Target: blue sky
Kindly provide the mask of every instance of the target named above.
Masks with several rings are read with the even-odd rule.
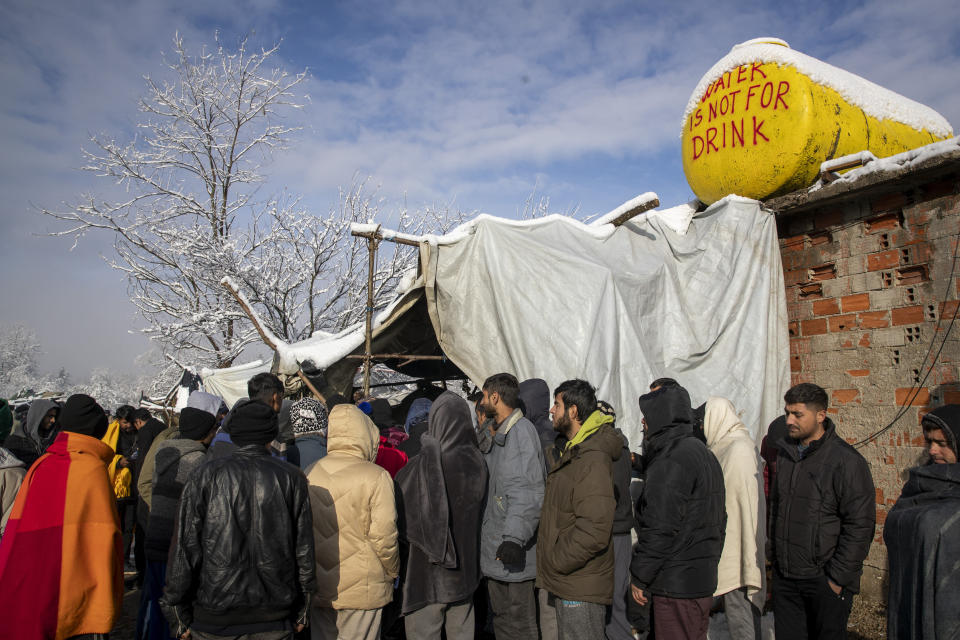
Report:
[[[281,39],[281,63],[291,71],[310,69],[310,80],[301,87],[311,100],[297,118],[303,128],[292,147],[270,165],[270,188],[302,194],[307,207],[323,215],[355,175],[369,175],[389,200],[405,197],[411,205],[454,202],[460,208],[514,217],[536,184],[557,212],[603,213],[642,192],[655,190],[666,207],[692,198],[680,165],[680,121],[687,99],[702,75],[736,43],[759,36],[780,36],[793,48],[846,69],[937,109],[956,127],[960,121],[960,4],[954,1],[793,3],[692,1],[683,3],[535,1],[521,2],[447,3],[413,1],[283,2],[268,0],[115,1],[3,0],[0,4],[0,194],[0,222],[6,245],[1,253],[6,296],[0,323],[35,327],[45,348],[44,367],[65,367],[79,377],[98,365],[130,372],[134,357],[150,348],[145,338],[134,333],[140,322],[126,296],[126,281],[100,258],[112,251],[110,238],[87,236],[72,252],[68,241],[41,235],[55,226],[34,208],[62,208],[82,193],[103,191],[94,177],[78,171],[89,135],[104,132],[124,140],[133,130],[143,74],[157,74],[176,30],[192,48],[212,43],[215,30],[226,44],[249,32],[254,43],[269,44]]]

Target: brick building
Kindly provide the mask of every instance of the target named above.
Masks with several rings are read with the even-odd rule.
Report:
[[[919,420],[923,412],[944,403],[960,403],[960,322],[953,326],[960,295],[960,266],[955,266],[960,235],[960,147],[955,139],[877,162],[815,189],[798,191],[764,203],[776,213],[786,289],[789,324],[792,382],[815,382],[826,389],[832,402],[829,412],[841,436],[858,447],[871,466],[876,489],[877,533],[865,567],[862,589],[866,598],[883,598],[887,554],[881,538],[886,513],[898,497],[908,468],[916,464],[924,449]],[[872,440],[865,441],[900,416],[893,426]]]

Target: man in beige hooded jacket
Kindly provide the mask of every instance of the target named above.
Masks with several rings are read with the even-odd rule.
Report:
[[[732,403],[725,398],[711,397],[706,402],[703,428],[707,446],[719,461],[724,479],[727,520],[724,544],[718,566],[718,586],[714,596],[722,596],[731,638],[745,639],[760,639],[760,621],[766,593],[765,563],[766,519],[763,486],[762,461],[747,428],[741,422]]]
[[[327,454],[307,470],[315,540],[317,588],[311,613],[311,627],[313,640],[336,638],[370,640],[380,638],[381,609],[391,601],[393,584],[399,569],[397,518],[393,482],[388,472],[374,463],[379,443],[379,431],[372,421],[355,406],[342,404],[334,407],[328,418]]]

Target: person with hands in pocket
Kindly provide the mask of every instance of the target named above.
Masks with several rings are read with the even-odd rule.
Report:
[[[788,390],[784,396],[787,433],[780,441],[775,484],[771,491],[770,536],[774,570],[774,599],[775,629],[777,640],[845,638],[853,595],[858,592],[862,567],[874,536],[875,520],[875,489],[868,463],[858,451],[839,436],[833,423],[827,416],[827,394],[820,386],[802,382]]]

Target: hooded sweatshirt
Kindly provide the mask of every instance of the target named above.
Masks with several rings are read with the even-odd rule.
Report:
[[[393,582],[399,570],[397,519],[393,482],[388,472],[374,463],[380,437],[379,431],[370,418],[353,405],[335,405],[328,418],[327,455],[310,467],[307,477],[313,518],[317,585],[314,606],[342,609],[377,609],[392,601]]]
[[[762,611],[766,588],[765,565],[766,527],[765,502],[763,498],[763,484],[762,463],[750,434],[740,420],[732,403],[723,397],[710,397],[706,403],[703,430],[707,446],[716,457],[722,470],[725,489],[725,502],[727,518],[723,548],[718,566],[718,584],[714,595],[721,595],[746,586],[748,598]]]
[[[529,379],[519,383],[519,395],[524,411],[524,415],[535,427],[543,447],[549,447],[553,445],[558,435],[549,416],[549,410],[551,402],[550,390],[546,382],[541,379]]]
[[[637,505],[637,543],[630,569],[633,584],[655,595],[674,598],[700,598],[713,595],[717,587],[717,566],[722,552],[725,528],[725,500],[722,470],[715,456],[708,451],[706,445],[694,436],[692,424],[693,417],[687,392],[681,387],[665,387],[639,397],[639,404],[647,425],[644,444],[645,472],[643,491]]]
[[[14,502],[26,472],[25,465],[7,449],[0,447],[0,538],[3,534]]]
[[[22,431],[11,433],[4,446],[25,463],[28,469],[44,452],[56,437],[59,430],[55,428],[43,438],[39,432],[41,422],[49,410],[60,408],[55,402],[45,399],[39,399],[31,403],[25,420],[21,427]]]

